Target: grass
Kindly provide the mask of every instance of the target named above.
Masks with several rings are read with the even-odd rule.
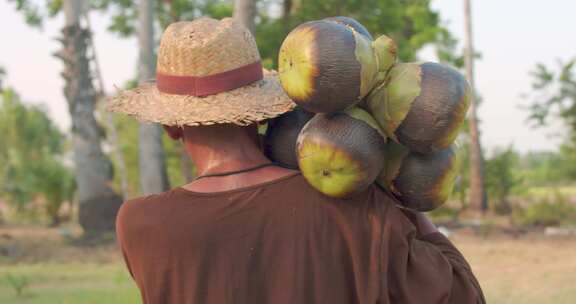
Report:
[[[576,185],[564,185],[562,186],[535,186],[529,187],[526,191],[526,195],[534,197],[541,198],[549,197],[555,195],[560,195],[566,197],[576,197]]]
[[[139,303],[139,294],[133,282],[125,269],[123,264],[119,263],[103,265],[99,264],[74,262],[69,264],[27,264],[3,265],[0,269],[0,303],[29,304],[62,304],[66,303],[75,304],[105,303],[110,304]],[[29,279],[29,285],[20,297],[16,292],[5,280],[10,275]]]

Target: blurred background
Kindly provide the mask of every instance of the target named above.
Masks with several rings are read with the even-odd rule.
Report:
[[[217,18],[234,16],[254,31],[265,67],[275,68],[279,46],[288,32],[301,22],[339,15],[357,18],[373,35],[387,34],[397,42],[401,61],[437,61],[459,68],[475,87],[477,99],[460,137],[460,175],[449,203],[429,215],[465,254],[476,273],[490,303],[572,303],[576,302],[576,103],[576,37],[573,32],[574,1],[556,0],[475,0],[137,0],[0,0],[0,303],[138,303],[140,298],[115,245],[113,230],[115,212],[123,200],[183,184],[194,177],[193,163],[184,156],[181,144],[169,140],[156,125],[141,125],[126,117],[108,114],[102,110],[105,98],[118,90],[154,77],[154,51],[163,29],[171,22],[208,15]]]

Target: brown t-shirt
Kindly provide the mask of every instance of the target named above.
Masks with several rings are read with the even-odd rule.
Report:
[[[324,196],[310,187],[299,173],[273,181],[235,190],[212,193],[199,193],[179,188],[164,193],[131,200],[122,206],[117,219],[118,238],[128,267],[140,290],[144,304],[206,304],[219,303],[260,304],[267,303],[282,304],[399,303],[403,304],[444,303],[484,303],[482,292],[466,261],[447,239],[438,233],[418,237],[415,227],[382,190],[374,186],[352,199],[335,199]]]

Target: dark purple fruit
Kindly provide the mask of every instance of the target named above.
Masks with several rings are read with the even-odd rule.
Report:
[[[372,90],[379,78],[379,57],[373,47],[371,40],[347,26],[337,22],[325,21],[313,21],[302,24],[289,33],[282,44],[279,55],[279,79],[287,95],[296,103],[308,111],[316,113],[332,113],[345,110],[355,105]]]
[[[359,22],[356,20],[352,18],[343,16],[337,16],[333,17],[330,17],[323,19],[329,21],[338,23],[351,27],[352,29],[368,38],[369,40],[373,40],[373,38],[369,31]]]
[[[297,147],[297,155],[300,169],[303,175],[310,185],[327,196],[341,198],[348,197],[363,191],[376,180],[384,165],[385,138],[380,131],[374,119],[366,112],[357,108],[353,108],[343,112],[328,114],[316,114],[303,128],[298,138]]]
[[[295,110],[291,111],[269,121],[267,130],[264,139],[264,149],[267,157],[283,166],[294,169],[298,169],[298,163],[296,155],[296,144],[299,133],[304,126],[315,114],[306,111],[300,107],[296,107]]]
[[[424,63],[404,63],[396,64],[390,71],[385,82],[371,92],[368,98],[368,109],[389,137],[414,151],[422,153],[429,153],[445,149],[452,145],[465,118],[472,94],[468,83],[461,73],[450,67],[435,63],[428,62]]]
[[[378,183],[382,186],[387,188],[401,203],[403,207],[419,211],[429,211],[435,209],[445,203],[452,191],[458,171],[458,164],[456,154],[454,148],[452,147],[429,154],[422,154],[411,152],[406,148],[394,142],[389,141],[386,148],[386,164],[384,170],[378,179]]]

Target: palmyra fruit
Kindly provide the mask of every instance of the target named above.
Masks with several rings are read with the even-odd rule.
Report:
[[[298,168],[298,164],[296,156],[296,141],[301,130],[304,126],[315,114],[306,111],[300,107],[296,107],[293,111],[284,114],[269,121],[264,140],[264,151],[268,158],[282,166],[295,169]]]
[[[388,37],[383,36],[374,41],[357,31],[351,26],[345,25],[341,22],[321,20],[308,22],[300,25],[290,32],[283,42],[279,54],[279,77],[283,88],[291,99],[306,110],[316,113],[331,113],[344,110],[357,104],[383,79],[386,72],[395,61],[395,47]]]
[[[465,118],[472,94],[468,82],[459,72],[445,65],[427,62],[428,63],[399,63],[392,68],[383,83],[372,91],[367,99],[367,108],[377,121],[383,130],[389,137],[414,151],[425,153],[446,149],[453,143]]]
[[[317,114],[304,126],[298,138],[297,147],[297,154],[300,170],[306,179],[314,188],[328,196],[340,198],[351,196],[364,190],[376,180],[384,165],[384,152],[386,139],[380,131],[376,121],[366,112],[358,108],[353,108],[343,112],[328,114]]]
[[[392,141],[388,141],[386,148],[386,162],[385,167],[377,181],[382,186],[386,188],[400,201],[401,205],[407,208],[419,211],[430,211],[440,206],[445,203],[452,191],[458,171],[458,163],[454,146],[428,154],[421,154],[409,151],[408,149]]]
[[[337,16],[333,17],[329,17],[322,20],[329,21],[339,23],[350,27],[354,30],[363,35],[370,40],[373,40],[373,38],[369,31],[359,22],[356,20],[352,18],[344,16]]]

